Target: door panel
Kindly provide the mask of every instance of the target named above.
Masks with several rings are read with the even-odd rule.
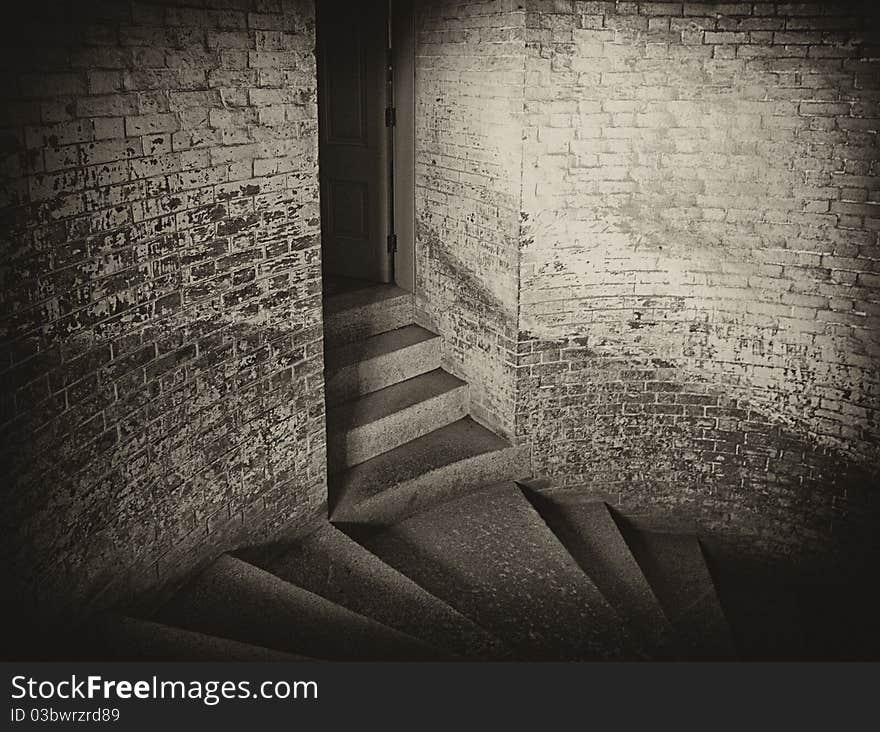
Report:
[[[321,205],[323,265],[325,274],[384,282],[391,281],[391,259],[387,250],[387,237],[390,232],[389,170],[390,160],[389,130],[385,125],[387,91],[387,0],[321,0],[317,3]]]

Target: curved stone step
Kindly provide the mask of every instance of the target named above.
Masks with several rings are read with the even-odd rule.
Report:
[[[620,516],[615,516],[622,533],[635,558],[657,597],[676,633],[678,652],[688,659],[711,660],[726,660],[736,658],[736,653],[731,632],[721,604],[699,540],[695,535],[665,533],[640,529]]]
[[[315,659],[304,656],[289,654],[258,646],[145,620],[121,616],[105,616],[92,620],[86,632],[89,637],[89,655],[95,659],[121,661],[280,662],[310,661]]]
[[[351,343],[325,352],[325,398],[328,405],[337,405],[440,367],[440,337],[416,325],[409,325]]]
[[[530,470],[528,450],[524,447],[515,447],[469,418],[465,417],[328,478],[331,516],[332,521],[387,525],[433,505],[481,487],[528,474]]]
[[[436,369],[427,373],[390,386],[328,410],[327,414],[328,454],[328,468],[331,473],[340,471],[365,461],[463,417],[467,410],[467,384],[441,369]]]
[[[223,555],[159,611],[157,620],[166,624],[291,653],[333,660],[438,660],[448,657],[425,643],[349,610],[283,580],[270,573],[229,555]]]
[[[607,504],[571,490],[534,491],[524,485],[526,496],[582,569],[587,573],[622,618],[627,622],[631,632],[655,658],[673,658],[675,633],[658,600],[615,522]]]
[[[348,609],[412,636],[421,638],[432,645],[464,657],[479,659],[503,659],[509,657],[509,652],[501,642],[467,618],[362,547],[337,528],[328,524],[296,544],[279,551],[277,547],[262,551],[249,550],[245,555],[248,560],[287,581],[312,592]]]
[[[538,660],[612,659],[637,658],[622,621],[589,578],[580,569],[512,481],[461,497],[384,529],[353,526],[343,527],[357,540],[388,563],[504,641],[521,659]]]

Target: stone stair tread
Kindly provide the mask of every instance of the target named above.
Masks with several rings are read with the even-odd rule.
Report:
[[[315,658],[282,652],[259,646],[141,619],[122,616],[106,616],[95,620],[88,627],[91,652],[99,655],[102,660],[159,661],[277,662],[311,661]]]
[[[416,325],[407,325],[354,341],[334,349],[328,349],[325,354],[325,397],[328,409],[425,373],[440,367],[441,353],[441,337]]]
[[[403,327],[412,323],[413,313],[413,294],[393,285],[374,284],[375,285],[326,296],[323,301],[323,310],[325,349],[331,350],[349,343],[361,341],[377,334]]]
[[[436,482],[436,471],[460,462],[462,470],[454,477],[461,486],[468,487],[468,478],[479,478],[471,459],[491,453],[511,449],[511,445],[505,440],[477,423],[469,417],[465,417],[342,472],[330,477],[330,491],[333,502],[333,512],[348,513],[359,505],[377,498],[392,498],[388,492],[407,482],[419,480],[419,486]],[[469,486],[475,489],[486,484],[480,480],[476,480]],[[350,520],[345,515],[341,520]]]
[[[473,622],[365,549],[340,530],[329,524],[307,537],[264,560],[247,556],[255,563],[285,580],[310,591],[363,616],[369,617],[409,635],[420,638],[434,646],[467,658],[502,659],[510,654],[503,644]]]
[[[525,483],[526,495],[578,564],[591,578],[623,619],[629,624],[630,630],[657,657],[673,657],[674,631],[649,583],[621,533],[606,503],[572,490],[529,491],[529,484]]]
[[[327,413],[328,426],[335,430],[351,429],[375,422],[419,403],[454,390],[466,387],[466,383],[445,371],[438,368],[427,373],[414,377],[363,396],[353,401],[329,409]]]
[[[626,541],[676,632],[680,653],[689,658],[722,660],[736,657],[732,635],[704,554],[698,538],[694,535],[640,530],[634,528],[621,518],[619,524]]]
[[[330,315],[361,307],[378,304],[392,298],[401,297],[408,297],[411,293],[401,288],[391,284],[372,283],[367,286],[341,292],[332,295],[324,299],[324,311],[326,315]]]
[[[377,358],[401,349],[435,338],[440,337],[436,334],[415,324],[405,326],[369,337],[361,341],[345,344],[327,352],[325,359],[328,375],[358,362]]]
[[[349,610],[230,555],[223,555],[163,607],[156,618],[159,622],[264,647],[331,660],[439,660],[447,656],[423,642]]]
[[[346,525],[347,532],[388,563],[504,641],[520,658],[534,660],[637,658],[620,618],[551,532],[512,480],[462,497],[423,512],[385,529]]]

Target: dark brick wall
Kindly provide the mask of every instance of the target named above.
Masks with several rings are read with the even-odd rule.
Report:
[[[878,405],[880,401],[880,28],[874,4],[832,3],[529,2],[527,7],[520,332],[516,432],[533,444],[537,470],[635,508],[695,515],[710,529],[742,535],[756,548],[786,554],[821,553],[834,543],[869,541],[877,525]]]
[[[522,153],[523,47],[524,13],[521,5],[507,0],[433,1],[422,3],[417,19],[416,84],[416,289],[420,321],[443,336],[443,367],[469,382],[472,414],[499,432],[513,437],[517,321],[519,209]]]
[[[118,601],[172,578],[222,549],[267,538],[277,527],[314,516],[325,498],[325,468],[313,8],[310,0],[189,0],[185,2],[48,2],[36,0],[3,17],[1,126],[2,160],[2,403],[3,563],[18,575],[5,592],[19,592],[23,606],[61,610],[71,604]]]

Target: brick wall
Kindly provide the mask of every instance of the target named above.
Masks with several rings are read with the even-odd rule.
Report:
[[[29,2],[4,19],[2,72],[3,224],[2,413],[3,563],[19,574],[4,590],[21,592],[22,606],[51,607],[128,598],[238,542],[265,539],[276,527],[315,515],[325,497],[325,478],[313,7],[309,0],[189,0],[185,2]]]
[[[416,286],[419,320],[443,335],[443,367],[470,382],[472,414],[505,435],[513,436],[518,293],[518,244],[522,148],[523,52],[524,13],[521,4],[507,0],[440,1],[422,3],[417,20],[416,71]]]
[[[743,534],[754,547],[791,554],[820,550],[838,537],[869,539],[878,517],[877,460],[880,383],[880,22],[869,4],[827,3],[531,2],[527,6],[521,302],[516,431],[534,445],[537,471],[606,496],[626,506],[697,515],[709,528]]]

